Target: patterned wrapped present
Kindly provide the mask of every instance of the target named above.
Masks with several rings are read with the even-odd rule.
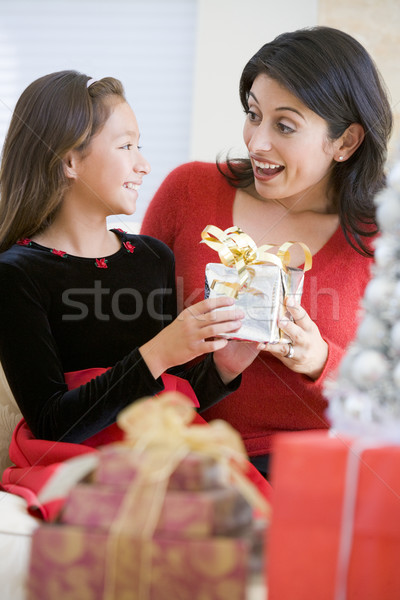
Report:
[[[219,486],[222,478],[221,464],[211,456],[205,456],[191,452],[186,455],[171,474],[168,483],[168,489],[195,491],[210,489]],[[96,482],[103,484],[124,487],[130,483],[137,474],[137,461],[135,455],[127,451],[126,444],[120,443],[104,447],[100,457],[99,463],[93,477]]]
[[[126,484],[112,485],[101,482],[106,472],[111,473],[110,464],[85,483],[78,484],[71,490],[59,523],[42,526],[33,537],[28,588],[28,600],[68,600],[72,599],[103,600],[141,599],[220,600],[225,599],[244,600],[254,565],[259,565],[259,550],[255,554],[259,531],[254,525],[252,507],[262,508],[264,500],[258,496],[259,492],[242,474],[241,463],[245,456],[240,436],[223,421],[206,426],[188,426],[194,415],[194,410],[187,398],[177,393],[166,393],[157,398],[136,402],[119,416],[119,425],[126,433],[125,449],[120,445],[113,457],[114,463],[124,452],[132,456],[123,469]],[[202,475],[196,479],[197,491],[185,489],[187,478],[175,480],[185,482],[179,490],[169,487],[170,476],[184,464],[200,464],[203,459],[206,467],[197,469],[203,475],[215,461],[220,464],[218,485],[201,487]]]
[[[170,538],[155,538],[140,541],[125,532],[113,538],[95,530],[59,525],[45,525],[38,529],[34,538],[30,572],[28,600],[121,600],[125,599],[168,600],[176,599],[185,600],[245,600],[249,572],[249,542],[244,538],[235,537],[231,538],[219,537],[191,540],[178,540]]]
[[[286,300],[291,295],[300,303],[303,288],[304,272],[311,268],[312,261],[311,254],[307,246],[300,242],[288,242],[280,246],[276,255],[270,252],[274,245],[264,245],[258,248],[252,238],[235,226],[223,231],[217,227],[210,225],[202,231],[202,241],[218,252],[221,263],[208,263],[206,269],[205,297],[214,297],[226,295],[235,298],[235,305],[243,310],[245,314],[240,330],[234,333],[235,339],[273,343],[281,341],[290,341],[280,329],[278,323],[281,318],[292,318],[284,305]],[[295,243],[299,243],[305,253],[305,262],[302,269],[289,267],[290,257],[290,247]],[[229,333],[225,337],[232,337]]]
[[[232,486],[193,492],[167,490],[157,523],[154,529],[154,535],[174,535],[175,537],[194,538],[229,534],[250,526],[252,522],[252,510],[250,505],[236,489]],[[79,484],[73,488],[66,501],[61,518],[64,523],[108,530],[112,525],[121,509],[125,496],[124,487],[116,488],[109,486],[90,484]],[[126,512],[127,519],[135,519],[135,512]]]

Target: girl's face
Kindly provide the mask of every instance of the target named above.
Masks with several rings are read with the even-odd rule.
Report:
[[[100,131],[92,139],[85,157],[77,159],[77,177],[75,181],[75,190],[81,206],[85,205],[86,209],[98,212],[105,216],[117,214],[131,214],[135,212],[138,193],[144,175],[150,172],[150,166],[140,153],[139,142],[139,130],[135,115],[127,103],[118,99],[114,103],[109,117]]]
[[[309,109],[297,98],[277,82],[262,73],[253,82],[248,101],[249,108],[243,134],[252,164],[255,178],[255,187],[258,194],[265,199],[290,200],[290,206],[307,209],[324,210],[328,207],[327,186],[336,148],[335,143],[329,141],[326,121]]]

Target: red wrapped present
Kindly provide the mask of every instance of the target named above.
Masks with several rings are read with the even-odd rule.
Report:
[[[400,545],[400,447],[383,442],[356,438],[335,436],[331,433],[313,432],[277,435],[271,476],[274,489],[273,514],[269,530],[267,553],[268,600],[390,600],[400,599],[400,571],[399,567]]]

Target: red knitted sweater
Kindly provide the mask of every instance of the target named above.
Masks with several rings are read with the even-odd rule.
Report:
[[[273,434],[280,431],[325,428],[329,426],[325,413],[327,403],[323,395],[323,381],[337,368],[346,348],[356,333],[361,299],[370,276],[371,259],[364,258],[348,244],[340,227],[318,253],[314,255],[312,270],[306,273],[302,301],[302,305],[318,326],[329,347],[328,361],[320,378],[316,382],[305,376],[294,373],[266,351],[261,353],[251,366],[244,372],[241,388],[202,414],[208,420],[219,418],[227,420],[241,433],[250,456],[269,453]],[[150,205],[144,219],[141,232],[158,238],[166,243],[175,253],[179,309],[204,299],[205,265],[210,262],[219,262],[217,253],[204,244],[199,244],[202,230],[210,223],[224,229],[232,226],[232,208],[236,190],[227,183],[214,164],[195,162],[177,167],[163,182]]]

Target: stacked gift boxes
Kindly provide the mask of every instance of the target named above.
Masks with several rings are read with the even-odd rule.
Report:
[[[130,448],[117,444],[102,449],[99,465],[90,482],[78,483],[69,494],[58,523],[44,525],[35,532],[32,547],[28,596],[29,600],[100,599],[144,598],[158,600],[177,598],[181,599],[236,600],[245,599],[254,549],[253,511],[248,503],[234,486],[224,482],[218,464],[214,459],[195,453],[188,454],[178,465],[170,477],[163,493],[150,483],[150,495],[145,488],[137,495],[138,465]],[[150,534],[145,535],[137,521],[146,520],[155,494],[164,494]]]

